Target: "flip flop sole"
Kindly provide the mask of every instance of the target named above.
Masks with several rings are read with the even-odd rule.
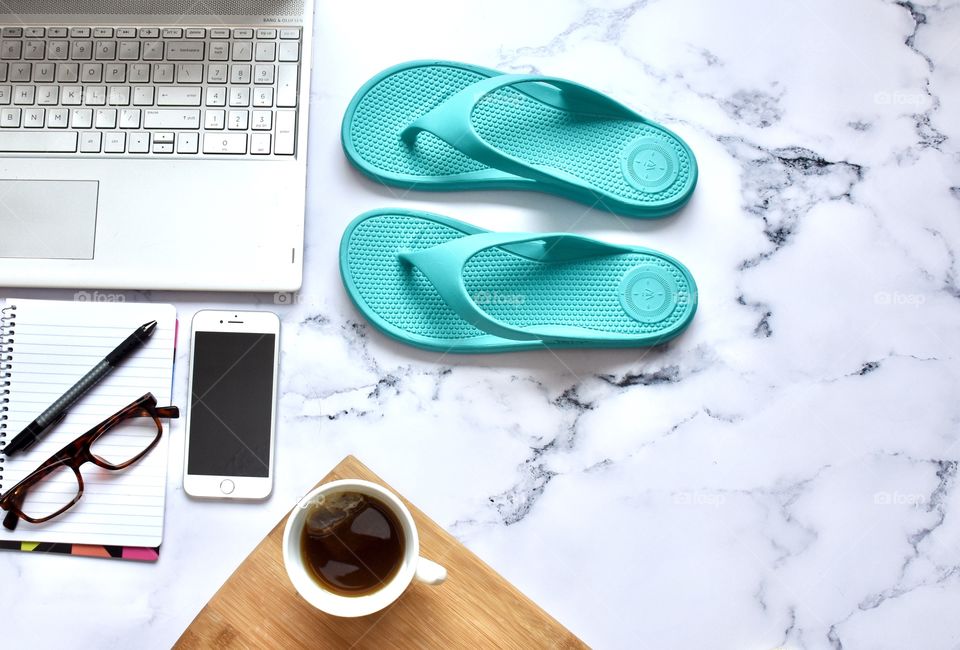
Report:
[[[563,182],[550,183],[526,179],[491,168],[471,159],[430,133],[420,133],[414,148],[404,143],[399,136],[405,127],[472,83],[503,73],[491,69],[448,61],[416,61],[395,66],[378,74],[360,89],[346,110],[342,130],[343,147],[350,162],[365,174],[384,183],[419,190],[518,189],[537,190],[555,194],[627,216],[652,218],[668,215],[683,206],[692,195],[698,175],[695,157],[689,147],[669,130],[638,115],[633,119],[598,118],[553,107],[511,86],[494,91],[478,103],[471,115],[472,125],[482,139],[497,149],[531,164],[559,169],[580,181],[586,188]]]
[[[455,353],[498,352],[550,348],[635,347],[655,345],[678,335],[692,320],[697,304],[696,283],[681,263],[659,252],[638,248],[631,253],[558,264],[547,264],[520,257],[501,248],[485,249],[469,260],[463,270],[464,282],[472,299],[494,318],[517,326],[558,325],[578,326],[620,335],[619,340],[581,340],[544,343],[503,339],[477,329],[454,313],[419,270],[401,264],[397,257],[398,251],[425,249],[484,230],[439,215],[398,209],[381,209],[360,215],[348,226],[340,245],[340,270],[347,293],[364,316],[382,332],[405,343],[435,351]]]

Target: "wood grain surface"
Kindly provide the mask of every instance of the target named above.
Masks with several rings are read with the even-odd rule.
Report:
[[[449,577],[443,585],[432,587],[414,582],[398,600],[385,610],[366,617],[349,619],[334,617],[314,609],[296,593],[285,572],[281,550],[285,516],[222,586],[178,640],[176,648],[457,648],[461,647],[574,648],[586,647],[581,641],[424,514],[401,496],[417,522],[422,555],[447,567]],[[390,487],[352,455],[340,462],[320,483],[343,478],[362,478]]]

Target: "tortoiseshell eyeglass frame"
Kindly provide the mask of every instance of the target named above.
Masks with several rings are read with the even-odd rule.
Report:
[[[147,393],[140,398],[104,420],[58,451],[22,480],[0,497],[0,508],[8,512],[3,520],[3,526],[11,531],[15,529],[20,518],[34,524],[46,522],[62,514],[76,504],[83,495],[83,480],[79,468],[89,461],[106,470],[121,470],[137,462],[149,453],[161,439],[163,430],[161,419],[179,418],[179,408],[175,406],[157,407],[157,401],[152,393]],[[113,464],[91,452],[91,444],[121,422],[137,417],[151,417],[157,426],[157,433],[153,441],[140,453],[120,464]],[[79,487],[76,496],[62,508],[43,518],[34,518],[22,512],[21,508],[28,491],[41,480],[62,467],[69,467],[75,474]]]

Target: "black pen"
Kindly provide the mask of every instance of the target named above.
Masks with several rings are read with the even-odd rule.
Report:
[[[138,328],[77,382],[62,396],[58,399],[6,445],[3,451],[7,456],[29,448],[46,432],[66,416],[67,409],[102,379],[151,336],[157,325],[157,321],[151,321]]]

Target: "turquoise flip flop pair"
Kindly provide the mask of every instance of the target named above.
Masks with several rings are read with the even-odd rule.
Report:
[[[642,247],[615,245],[568,233],[495,233],[438,214],[385,208],[361,215],[348,226],[339,249],[343,283],[356,306],[376,327],[403,342],[431,350],[460,353],[570,347],[628,347],[654,345],[676,336],[690,323],[697,306],[696,284],[685,267],[669,256]],[[446,61],[421,61],[394,66],[368,81],[353,99],[343,120],[343,146],[350,161],[367,175],[388,184],[417,189],[529,189],[553,193],[633,217],[660,217],[676,210],[688,200],[697,180],[695,156],[679,137],[598,92],[566,80],[528,75],[506,75],[494,70]]]

